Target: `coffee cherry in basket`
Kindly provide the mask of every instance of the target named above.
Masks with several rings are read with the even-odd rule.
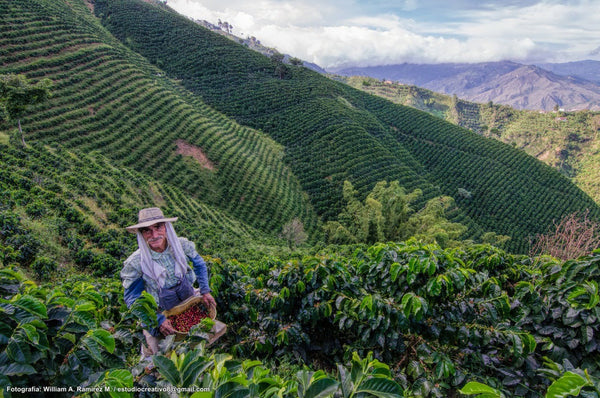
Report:
[[[195,325],[199,323],[202,319],[207,317],[208,315],[205,309],[196,305],[192,306],[185,311],[177,315],[170,316],[169,319],[173,327],[179,332],[186,333]]]

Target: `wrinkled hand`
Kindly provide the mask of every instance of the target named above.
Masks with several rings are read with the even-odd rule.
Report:
[[[202,295],[202,300],[205,305],[207,308],[212,306],[216,307],[216,302],[212,295],[209,293],[205,293],[207,294]]]
[[[171,335],[176,333],[176,330],[172,325],[169,319],[167,319],[159,326],[159,331],[165,336]]]

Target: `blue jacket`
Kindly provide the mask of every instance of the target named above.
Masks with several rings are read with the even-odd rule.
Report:
[[[197,252],[194,257],[190,258],[193,266],[193,270],[196,277],[201,294],[205,294],[211,292],[208,283],[208,273],[205,261]],[[142,292],[147,289],[143,278],[139,277],[124,289],[124,301],[128,308],[130,307],[137,298],[141,296]],[[157,313],[158,327],[148,331],[154,336],[158,336],[160,334],[159,329],[166,318],[160,311]]]

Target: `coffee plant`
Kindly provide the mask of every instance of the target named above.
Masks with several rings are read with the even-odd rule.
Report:
[[[156,323],[155,304],[150,296],[144,296],[128,311],[120,298],[119,286],[116,281],[88,281],[86,277],[63,282],[61,286],[37,286],[15,270],[4,268],[0,270],[0,311],[2,315],[0,322],[0,383],[1,387],[54,386],[83,386],[107,369],[126,367],[134,346],[139,344],[141,336],[137,323],[140,319],[148,324]]]
[[[193,327],[185,340],[164,339],[161,352],[152,359],[155,370],[146,371],[148,364],[138,363],[138,348],[143,338],[140,324],[156,325],[156,303],[146,293],[128,310],[123,303],[119,280],[75,277],[66,280],[60,285],[36,285],[14,268],[0,269],[1,312],[0,329],[0,381],[5,389],[35,385],[126,388],[148,387],[177,388],[180,394],[195,395],[201,387],[220,396],[238,395],[243,396],[413,396],[436,397],[497,392],[497,396],[548,397],[561,396],[561,391],[592,397],[598,388],[600,299],[598,289],[600,252],[562,263],[553,259],[510,255],[491,246],[476,246],[454,249],[410,242],[335,249],[328,253],[284,260],[272,257],[251,263],[207,257],[212,272],[211,286],[218,302],[219,318],[227,323],[229,332],[210,351],[202,343],[207,336],[201,325]],[[284,377],[264,364],[290,363],[295,377]]]
[[[327,396],[340,391],[345,398],[367,393],[383,397],[401,396],[402,388],[393,379],[387,366],[369,355],[364,360],[355,354],[349,370],[340,364],[338,376],[331,376],[320,370],[299,369],[292,380],[271,373],[260,361],[247,359],[234,359],[230,354],[205,351],[203,342],[212,323],[207,323],[208,330],[201,325],[192,328],[187,339],[177,344],[173,335],[161,342],[161,352],[153,357],[154,372],[150,371],[146,363],[138,363],[140,343],[143,339],[140,323],[156,327],[156,304],[151,296],[145,293],[128,309],[124,306],[120,284],[113,280],[90,281],[81,277],[68,280],[58,287],[36,285],[17,270],[2,268],[0,272],[0,310],[2,317],[0,324],[0,385],[6,396],[11,396],[11,391],[20,392],[36,386],[40,387],[39,396],[51,394],[61,396],[131,396],[131,392],[158,389],[158,396],[170,396],[169,392],[176,391],[179,396],[207,397],[196,391],[206,390],[215,396],[264,397],[312,397]]]
[[[235,332],[229,334],[231,348],[241,355],[289,356],[301,363],[314,363],[327,370],[348,360],[353,351],[364,356],[371,352],[379,359],[389,364],[403,388],[418,396],[445,396],[454,394],[468,381],[486,383],[508,395],[536,397],[549,386],[549,380],[542,372],[546,360],[561,362],[567,360],[576,368],[585,369],[592,375],[598,375],[600,354],[596,337],[599,331],[598,279],[600,252],[562,264],[549,258],[535,259],[511,255],[490,246],[476,246],[454,250],[414,243],[381,244],[365,249],[359,248],[349,257],[332,255],[308,257],[289,261],[268,260],[252,266],[237,262],[215,263],[213,281],[219,293],[219,306],[231,309],[223,316]]]

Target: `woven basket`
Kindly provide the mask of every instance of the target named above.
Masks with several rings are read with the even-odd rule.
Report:
[[[211,319],[215,320],[217,312],[215,306],[211,306],[207,308],[202,300],[202,296],[191,296],[176,306],[168,310],[162,312],[163,315],[168,318],[171,316],[178,315],[184,312],[188,309],[193,306],[199,306],[206,311]],[[176,334],[176,339],[179,340],[185,337],[189,333],[185,332],[177,331]]]

